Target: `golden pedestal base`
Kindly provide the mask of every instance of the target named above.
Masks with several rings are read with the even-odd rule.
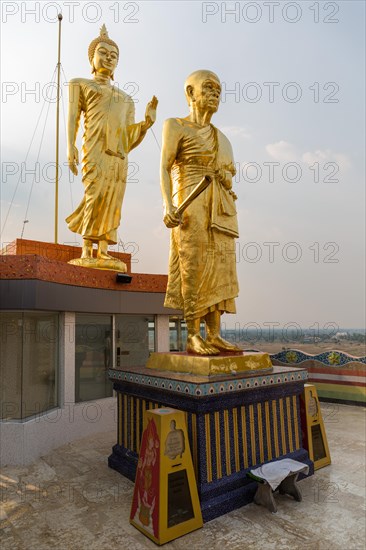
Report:
[[[108,259],[86,258],[77,258],[69,261],[68,263],[73,265],[90,268],[108,270],[117,271],[123,273],[127,273],[127,268],[126,264],[122,261],[115,258]]]
[[[260,352],[251,352],[231,353],[221,354],[217,356],[203,356],[193,355],[186,353],[171,353],[152,353],[147,363],[147,368],[164,371],[184,373],[190,373],[205,376],[224,374],[236,374],[240,372],[261,370],[266,371],[272,370],[272,365],[269,354]]]

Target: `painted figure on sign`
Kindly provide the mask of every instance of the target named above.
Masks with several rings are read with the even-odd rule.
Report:
[[[181,459],[185,449],[185,444],[184,433],[182,429],[176,429],[176,421],[172,420],[170,424],[170,431],[167,436],[165,443],[165,449],[164,454],[172,460],[174,460],[178,455]]]

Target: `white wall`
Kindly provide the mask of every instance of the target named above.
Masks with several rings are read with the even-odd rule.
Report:
[[[117,432],[117,405],[116,398],[112,397],[91,402],[76,403],[66,403],[62,409],[57,409],[23,422],[0,422],[1,453],[0,458],[1,467],[8,464],[17,465],[27,465],[53,449],[78,439],[104,431],[109,431],[115,427]]]

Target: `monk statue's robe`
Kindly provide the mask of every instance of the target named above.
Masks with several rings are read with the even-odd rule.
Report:
[[[93,242],[104,240],[111,244],[117,243],[117,230],[120,224],[122,203],[126,186],[128,163],[128,152],[142,141],[141,128],[142,123],[135,124],[134,113],[134,103],[131,97],[122,91],[107,84],[100,84],[94,80],[79,78],[70,81],[70,101],[78,101],[75,134],[80,121],[81,112],[84,116],[84,131],[82,149],[83,154],[82,163],[83,182],[85,191],[84,196],[79,206],[66,220],[70,230]]]
[[[226,170],[235,175],[232,147],[225,135],[212,125],[201,128],[185,119],[174,119],[175,137],[179,143],[176,157],[171,169],[172,195],[175,206],[179,206],[205,174],[211,176],[213,181],[189,206],[183,213],[180,225],[172,229],[167,292],[164,306],[172,308],[183,309],[185,320],[195,319],[217,309],[222,312],[235,313],[235,299],[239,291],[236,270],[235,239],[238,235],[238,229],[235,202],[236,196],[228,185],[224,185],[218,171]]]

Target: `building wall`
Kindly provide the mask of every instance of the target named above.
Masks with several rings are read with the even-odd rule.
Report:
[[[59,400],[60,406],[55,409],[34,416],[23,421],[0,421],[0,436],[1,440],[0,455],[0,465],[4,466],[8,464],[19,465],[24,465],[28,464],[57,447],[81,438],[105,431],[116,429],[117,423],[117,404],[115,396],[96,400],[75,403],[75,312],[65,312],[60,315],[60,324],[62,328],[60,332],[59,363]],[[169,351],[169,315],[155,315],[155,351]]]
[[[112,397],[92,402],[85,402],[76,404],[71,402],[65,402],[62,407],[22,422],[0,422],[1,449],[0,462],[2,467],[8,464],[17,465],[26,465],[55,448],[78,439],[104,431],[112,430],[116,425],[116,398]]]

